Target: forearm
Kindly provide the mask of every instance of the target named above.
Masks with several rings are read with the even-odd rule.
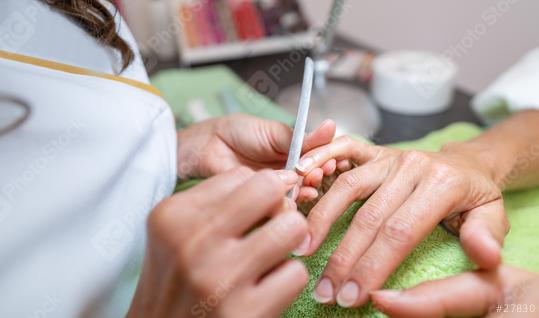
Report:
[[[486,131],[479,136],[469,141],[453,145],[449,145],[443,149],[451,151],[456,149],[468,152],[483,164],[491,173],[494,180],[503,190],[524,188],[539,185],[539,111],[530,110],[518,113],[501,123]]]

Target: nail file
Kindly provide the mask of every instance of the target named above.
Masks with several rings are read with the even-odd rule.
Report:
[[[301,92],[299,106],[297,113],[296,121],[294,127],[292,140],[285,169],[295,171],[295,167],[299,161],[303,144],[307,122],[313,82],[314,68],[314,64],[311,58],[307,57],[305,61],[305,65]],[[294,197],[295,193],[294,192],[299,187],[294,187],[294,189],[289,192],[287,196],[290,198]],[[302,183],[302,180],[298,181]]]

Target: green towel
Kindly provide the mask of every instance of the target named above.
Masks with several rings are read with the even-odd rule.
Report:
[[[285,113],[270,101],[255,92],[224,67],[211,67],[195,70],[177,70],[161,72],[151,82],[161,90],[165,98],[171,105],[177,117],[181,117],[186,125],[192,120],[185,111],[185,105],[191,98],[202,98],[207,106],[208,112],[215,116],[226,113],[216,96],[224,89],[231,89],[241,106],[242,111],[263,117],[279,120],[291,124],[294,118]],[[464,255],[457,240],[437,227],[430,237],[420,244],[399,267],[386,284],[387,288],[403,288],[412,286],[424,281],[445,277],[471,269],[473,266]],[[512,226],[504,247],[503,256],[506,263],[534,271],[539,271],[539,253],[529,253],[539,250],[539,241],[536,236],[539,225],[539,189],[508,193],[504,194],[506,209]],[[327,306],[316,304],[311,295],[314,285],[323,269],[327,259],[342,237],[359,204],[355,204],[334,225],[326,241],[315,255],[304,260],[310,272],[310,281],[304,292],[285,313],[284,317],[384,317],[370,305],[359,309],[343,309],[336,306]],[[481,130],[474,125],[458,123],[416,141],[401,143],[393,146],[403,149],[413,149],[435,151],[447,142],[467,140],[479,134]],[[189,181],[178,185],[177,190],[182,190],[194,185],[198,181]]]
[[[415,249],[394,273],[386,283],[386,287],[396,289],[411,287],[427,280],[437,279],[453,275],[474,268],[464,254],[457,239],[449,235],[438,227],[434,232]],[[512,265],[534,271],[539,271],[539,253],[530,253],[530,251],[539,251],[539,241],[536,236],[539,228],[539,189],[508,193],[504,194],[506,208],[512,227],[504,245],[503,256],[505,262]],[[359,208],[360,204],[355,204],[333,226],[328,237],[320,249],[314,256],[303,259],[310,272],[310,281],[304,292],[286,312],[283,317],[385,317],[370,304],[362,308],[356,309],[344,309],[334,305],[330,306],[317,304],[312,297],[313,288],[329,257],[343,236],[355,212]],[[479,134],[481,130],[474,125],[462,123],[456,123],[444,129],[430,134],[420,140],[395,144],[396,148],[432,151],[439,150],[442,145],[450,141],[461,141],[469,139]]]
[[[230,114],[221,95],[225,92],[231,95],[235,102],[238,112],[254,115],[259,117],[277,120],[291,125],[295,118],[273,103],[269,99],[258,93],[245,83],[226,67],[220,65],[193,69],[169,70],[160,72],[151,78],[151,83],[160,90],[164,98],[170,105],[175,116],[178,120],[178,127],[186,126],[194,122],[194,118],[187,105],[194,100],[198,100],[208,115],[214,117]]]

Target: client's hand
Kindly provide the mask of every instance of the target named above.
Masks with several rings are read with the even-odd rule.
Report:
[[[506,266],[502,266],[489,272],[484,270],[469,272],[441,280],[426,282],[408,290],[400,291],[376,291],[372,293],[373,302],[377,308],[391,317],[401,318],[476,317],[488,315],[488,317],[537,317],[539,310],[539,278],[537,274]]]
[[[451,218],[449,224],[458,232],[465,252],[480,268],[494,268],[501,263],[500,249],[508,227],[500,189],[493,177],[486,157],[459,144],[450,145],[437,153],[414,151],[403,151],[386,147],[369,145],[346,137],[340,137],[330,144],[313,150],[304,155],[297,168],[313,184],[310,174],[330,160],[350,160],[356,167],[340,175],[332,186],[310,212],[308,218],[309,232],[301,254],[312,255],[321,244],[331,226],[355,200],[368,199],[355,216],[345,236],[331,257],[315,289],[315,298],[322,303],[336,302],[345,308],[366,304],[371,291],[381,288],[385,281],[411,251],[445,218]]]
[[[159,204],[150,216],[148,223],[148,244],[141,278],[128,317],[276,317],[289,305],[302,290],[307,282],[307,271],[301,262],[286,259],[288,254],[301,243],[307,229],[306,219],[295,209],[295,203],[285,198],[285,193],[297,182],[297,175],[292,172],[263,171],[256,173],[246,168],[239,168],[211,178],[189,190],[172,196]]]
[[[207,177],[241,166],[245,166],[256,170],[264,168],[282,169],[285,165],[292,136],[292,129],[285,124],[275,121],[267,120],[243,114],[238,114],[209,120],[196,124],[178,132],[178,174],[180,178],[187,177]],[[327,119],[317,129],[305,137],[303,148],[304,153],[314,148],[331,142],[335,133],[335,123]],[[300,190],[300,197],[310,199],[316,198],[317,192],[311,187],[305,187]],[[330,162],[325,170],[331,169],[332,162]]]

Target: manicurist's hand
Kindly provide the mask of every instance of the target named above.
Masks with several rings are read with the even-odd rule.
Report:
[[[539,278],[538,274],[506,266],[502,266],[494,270],[489,271],[481,270],[462,274],[441,280],[426,282],[407,290],[399,291],[385,290],[372,292],[373,304],[380,310],[391,317],[400,318],[475,317],[537,317],[539,310]]]
[[[255,172],[242,166],[211,178],[191,189],[172,196],[159,204],[151,214],[148,223],[148,244],[141,278],[128,317],[277,317],[295,298],[303,289],[307,281],[307,271],[301,262],[288,260],[286,256],[299,246],[307,230],[306,219],[296,210],[294,202],[285,199],[285,195],[297,181],[297,175],[292,172],[278,172],[266,170]]]
[[[196,124],[178,132],[178,174],[180,178],[189,177],[208,177],[237,167],[244,166],[256,170],[264,168],[283,169],[286,162],[292,135],[292,129],[285,124],[275,121],[263,119],[243,114],[236,114],[206,121]],[[318,128],[306,136],[303,147],[304,152],[333,141],[335,131],[335,123],[327,119]],[[312,199],[317,197],[317,191],[312,187],[303,187],[300,191],[300,198]],[[330,171],[335,162],[331,161],[320,171]]]
[[[355,167],[341,174],[331,187],[310,212],[308,218],[309,232],[301,254],[312,255],[324,240],[331,226],[355,200],[367,199],[355,216],[346,234],[331,257],[315,289],[315,298],[322,303],[336,302],[343,307],[353,307],[365,304],[368,300],[370,292],[381,288],[388,277],[420,242],[427,237],[442,220],[448,219],[448,225],[458,232],[465,252],[480,268],[493,269],[501,263],[500,251],[508,226],[504,210],[500,187],[493,173],[493,167],[489,156],[476,149],[463,144],[448,145],[440,152],[404,151],[381,146],[374,146],[345,137],[339,137],[332,143],[313,150],[304,155],[297,168],[300,173],[311,179],[310,173],[330,160],[351,161]]]

